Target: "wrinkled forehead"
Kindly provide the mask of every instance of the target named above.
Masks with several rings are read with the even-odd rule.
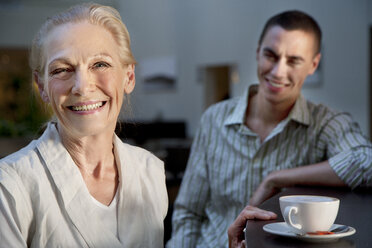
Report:
[[[80,59],[83,60],[95,54],[102,53],[108,53],[118,57],[119,55],[119,49],[111,33],[103,27],[86,22],[81,22],[79,23],[69,23],[58,26],[49,32],[45,40],[44,47],[44,54],[46,66],[52,61],[60,57],[65,57],[74,60]]]

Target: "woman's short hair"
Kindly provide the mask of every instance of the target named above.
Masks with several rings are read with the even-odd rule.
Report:
[[[45,62],[44,43],[49,32],[58,26],[69,23],[77,23],[87,21],[92,24],[101,26],[108,30],[113,36],[119,47],[120,52],[119,56],[123,64],[135,64],[136,62],[130,48],[130,38],[129,33],[124,23],[122,22],[121,17],[117,10],[112,7],[89,3],[84,3],[72,7],[67,10],[48,18],[44,24],[43,24],[33,40],[30,55],[30,65],[33,72],[38,72],[41,76],[44,72],[46,60]]]

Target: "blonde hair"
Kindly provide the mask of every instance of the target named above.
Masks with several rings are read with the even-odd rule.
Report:
[[[37,72],[40,76],[44,73],[45,65],[44,42],[49,32],[58,26],[69,23],[77,23],[87,21],[92,24],[102,26],[112,34],[120,49],[120,58],[123,64],[135,64],[136,62],[130,48],[130,38],[129,33],[125,25],[122,21],[121,17],[117,10],[109,6],[105,6],[91,3],[84,3],[72,7],[67,10],[47,19],[45,23],[43,24],[33,40],[30,55],[30,66],[33,72]]]

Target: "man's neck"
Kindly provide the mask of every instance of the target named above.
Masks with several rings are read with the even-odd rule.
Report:
[[[260,91],[258,90],[257,94],[253,95],[248,98],[248,104],[246,114],[246,124],[251,130],[259,135],[262,142],[277,125],[279,123],[287,117],[293,107],[295,102],[290,102],[274,103],[267,101]]]

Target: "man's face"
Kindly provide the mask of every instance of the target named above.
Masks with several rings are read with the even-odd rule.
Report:
[[[287,31],[279,26],[272,26],[267,32],[258,48],[256,57],[258,65],[257,70],[260,87],[260,91],[262,91],[265,99],[273,104],[277,104],[284,103],[293,104],[296,100],[300,93],[301,88],[307,76],[313,74],[319,63],[320,57],[319,53],[315,55],[315,42],[313,34],[298,30]]]

